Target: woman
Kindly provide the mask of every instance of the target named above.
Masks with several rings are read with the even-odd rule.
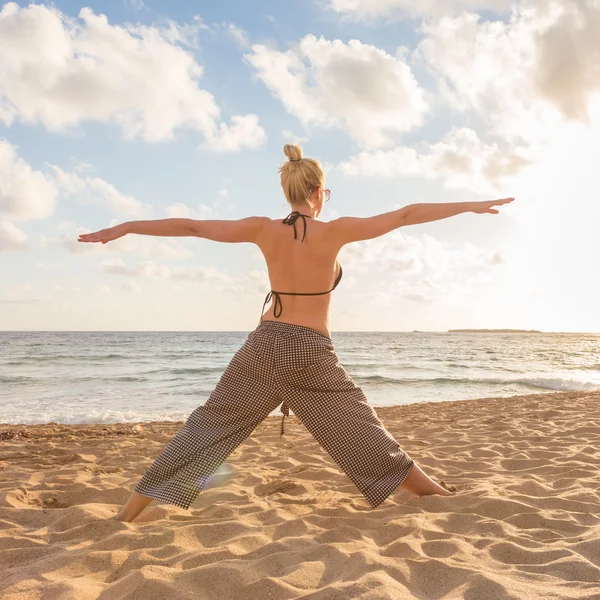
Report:
[[[452,491],[432,480],[403,450],[381,422],[362,391],[339,363],[329,331],[330,294],[340,281],[343,271],[336,258],[344,245],[381,236],[402,226],[429,222],[468,212],[498,214],[493,206],[509,203],[513,198],[493,201],[434,204],[415,204],[368,218],[342,217],[325,223],[316,220],[331,192],[324,188],[324,174],[318,161],[303,157],[299,145],[286,145],[283,150],[288,159],[280,168],[281,185],[292,212],[283,220],[255,216],[237,220],[170,219],[128,222],[98,232],[80,235],[80,241],[106,243],[129,233],[163,236],[195,236],[222,242],[250,242],[256,244],[264,255],[273,289],[267,294],[263,308],[271,300],[271,305],[229,364],[206,403],[191,414],[181,429],[147,470],[127,502],[114,519],[130,522],[154,499],[187,509],[222,463],[280,403],[285,418],[290,408],[365,497],[372,507],[376,507],[400,486],[419,496],[434,494],[451,495]]]

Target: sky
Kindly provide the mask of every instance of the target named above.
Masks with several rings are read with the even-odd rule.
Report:
[[[263,256],[253,243],[228,244],[192,237],[156,237],[132,234],[107,244],[78,243],[78,235],[127,221],[179,217],[199,219],[237,219],[253,215],[283,218],[290,212],[278,180],[284,144],[299,142],[305,155],[321,160],[332,195],[319,218],[326,221],[345,215],[369,216],[416,203],[466,202],[515,197],[498,215],[466,213],[431,223],[402,227],[382,237],[345,246],[339,256],[345,275],[331,298],[331,331],[442,331],[459,328],[504,328],[600,333],[599,217],[600,92],[600,2],[596,0],[427,0],[417,3],[406,0],[198,1],[119,0],[81,3],[69,0],[52,3],[0,3],[0,330],[206,330],[249,331],[256,326],[269,284]]]

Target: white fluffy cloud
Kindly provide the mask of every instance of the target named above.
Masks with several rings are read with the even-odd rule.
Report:
[[[513,5],[510,21],[483,21],[480,15],[469,13],[422,23],[420,30],[424,35],[412,57],[428,66],[437,79],[440,98],[456,111],[467,115],[471,122],[480,125],[487,141],[483,141],[475,131],[466,127],[455,127],[437,143],[422,143],[413,147],[399,146],[386,152],[362,152],[338,165],[344,173],[382,176],[413,175],[444,178],[447,187],[490,193],[500,189],[527,165],[538,160],[545,145],[553,143],[565,122],[580,121],[591,127],[593,102],[600,103],[600,4],[593,0],[554,0],[543,3],[532,0]]]
[[[294,47],[284,52],[262,45],[252,45],[252,51],[244,57],[256,70],[259,77],[290,113],[297,117],[305,125],[343,128],[364,148],[379,148],[393,143],[389,134],[408,131],[422,124],[428,105],[425,92],[416,81],[409,66],[399,57],[394,57],[377,47],[354,40],[345,43],[340,40],[329,40],[308,34]]]
[[[414,54],[426,62],[438,78],[441,94],[458,111],[474,111],[483,119],[490,132],[516,144],[535,145],[553,139],[555,125],[564,120],[588,120],[589,105],[600,89],[600,4],[595,0],[553,0],[546,2],[527,0],[514,7],[509,22],[495,21],[482,21],[479,15],[467,14],[421,25],[425,36]]]
[[[395,17],[440,16],[460,13],[464,11],[489,10],[499,13],[505,12],[515,0],[421,0],[417,2],[413,0],[330,0],[330,6],[334,11],[353,18],[369,20],[378,17]]]
[[[57,192],[57,188],[53,181],[42,173],[31,168],[29,164],[17,155],[17,148],[7,141],[0,139],[0,215],[15,220],[47,217],[54,211]]]
[[[165,210],[168,218],[181,218],[204,219],[215,219],[219,218],[219,212],[214,207],[202,204],[198,205],[197,209],[192,209],[184,203],[174,203],[167,206]]]
[[[363,175],[381,177],[391,177],[404,175],[443,179],[447,188],[460,188],[483,193],[488,193],[501,189],[507,178],[517,173],[532,161],[523,150],[499,147],[497,143],[484,143],[472,129],[458,127],[453,129],[437,143],[422,143],[422,149],[400,146],[388,151],[362,152],[341,163],[337,168],[348,175]]]
[[[231,117],[231,126],[221,122],[212,134],[207,136],[204,146],[218,152],[232,152],[240,150],[243,147],[256,148],[262,145],[266,140],[266,134],[263,129],[259,124],[259,118],[255,115],[245,115]]]
[[[164,240],[147,236],[128,235],[106,244],[78,242],[78,233],[89,233],[91,229],[79,227],[77,233],[63,234],[53,237],[42,234],[40,238],[40,247],[60,248],[74,254],[92,253],[105,254],[129,254],[141,256],[150,256],[174,260],[178,260],[190,257],[193,253],[179,242],[172,240]]]
[[[120,192],[110,183],[100,178],[88,176],[82,177],[74,173],[69,173],[56,166],[51,165],[55,175],[55,180],[63,196],[72,197],[84,204],[97,204],[107,209],[113,214],[137,217],[148,217],[153,211],[152,207],[139,201],[133,197]]]
[[[388,293],[399,295],[416,302],[427,302],[446,299],[449,293],[456,295],[475,285],[491,280],[490,271],[504,262],[502,250],[483,250],[468,242],[459,245],[440,240],[427,234],[419,236],[407,235],[397,230],[387,236],[346,246],[341,251],[340,259],[355,272],[370,274],[384,273],[388,286]]]
[[[13,224],[7,221],[0,220],[0,252],[11,250],[21,250],[27,248],[27,235],[19,229]]]
[[[212,290],[223,292],[256,294],[257,292],[263,294],[269,290],[270,286],[267,270],[253,269],[242,274],[231,276],[219,270],[213,266],[179,267],[172,267],[158,264],[152,261],[138,261],[134,266],[127,266],[121,257],[112,260],[106,261],[101,264],[102,271],[108,274],[126,277],[132,282],[144,278],[166,279],[174,282],[179,281],[210,285]]]
[[[132,25],[110,25],[105,15],[97,15],[89,8],[82,8],[77,19],[69,17],[53,7],[33,4],[23,8],[11,1],[0,9],[0,121],[8,125],[17,120],[27,123],[40,123],[53,131],[65,131],[85,121],[112,122],[120,128],[126,138],[138,137],[151,142],[172,139],[176,129],[189,128],[196,130],[205,138],[207,147],[228,152],[246,146],[255,147],[264,141],[265,135],[255,115],[235,115],[230,125],[220,122],[220,112],[213,95],[197,86],[204,70],[183,46],[192,43],[202,22],[181,26],[171,23],[167,27]]]
[[[137,278],[142,277],[154,277],[197,282],[215,281],[225,283],[231,282],[232,278],[220,272],[214,267],[208,267],[198,266],[193,268],[185,267],[172,268],[165,265],[159,265],[151,261],[140,261],[132,267],[128,267],[121,258],[110,261],[105,261],[101,266],[103,271],[110,274],[119,275]]]

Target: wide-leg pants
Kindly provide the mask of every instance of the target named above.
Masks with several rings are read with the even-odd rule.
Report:
[[[150,466],[136,486],[135,491],[148,497],[187,509],[222,463],[253,431],[268,415],[280,405],[285,418],[290,408],[322,447],[365,497],[372,507],[376,507],[401,485],[415,463],[383,425],[361,389],[340,364],[331,337],[309,327],[264,319],[248,336],[244,344],[235,354],[205,404],[195,409],[178,432]]]

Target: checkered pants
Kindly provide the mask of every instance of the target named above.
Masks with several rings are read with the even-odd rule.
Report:
[[[340,364],[330,337],[310,327],[264,319],[247,337],[246,341],[233,357],[205,404],[194,409],[183,426],[150,466],[136,486],[135,491],[148,497],[187,509],[222,463],[280,403],[284,417],[289,414],[289,407],[374,508],[383,502],[407,477],[414,463],[384,426],[362,391]]]

